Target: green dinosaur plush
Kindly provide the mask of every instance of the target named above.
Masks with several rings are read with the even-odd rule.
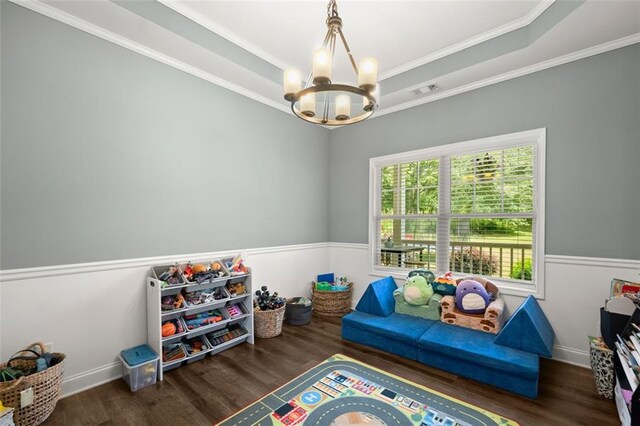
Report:
[[[416,275],[408,278],[405,284],[403,293],[405,301],[410,304],[416,306],[428,304],[434,293],[432,285],[421,275]]]

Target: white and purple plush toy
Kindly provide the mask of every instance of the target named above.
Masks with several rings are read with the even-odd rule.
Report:
[[[490,303],[491,296],[482,284],[474,280],[467,279],[459,283],[456,290],[455,299],[455,303],[458,310],[464,313],[471,314],[483,314]]]

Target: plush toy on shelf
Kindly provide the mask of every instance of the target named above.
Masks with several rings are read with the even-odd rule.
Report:
[[[226,287],[229,293],[232,297],[238,296],[247,293],[246,286],[245,288],[244,282],[239,282],[235,283],[227,283]]]
[[[179,309],[184,306],[185,300],[182,294],[180,293],[175,295],[163,296],[161,300],[161,310],[165,311],[169,311]]]
[[[491,300],[491,295],[482,284],[477,281],[470,279],[465,279],[459,283],[456,290],[455,301],[456,308],[460,311],[469,314],[484,314]]]
[[[193,266],[191,262],[188,262],[183,271],[182,270],[184,278],[189,281],[192,281],[193,274],[193,270],[192,266]]]
[[[194,264],[188,263],[183,274],[188,281],[191,282],[195,281],[199,284],[207,283],[219,278],[227,276],[228,274],[224,269],[219,261],[212,261],[209,265],[201,264]]]

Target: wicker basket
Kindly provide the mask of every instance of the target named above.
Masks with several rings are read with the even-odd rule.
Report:
[[[280,335],[282,331],[282,327],[285,311],[285,306],[283,305],[282,307],[274,310],[265,310],[254,309],[254,336],[260,338],[271,338]]]
[[[7,382],[0,383],[0,399],[5,406],[14,407],[14,421],[16,426],[38,425],[48,418],[53,411],[61,394],[62,388],[62,378],[64,370],[64,359],[66,355],[59,353],[53,354],[61,360],[58,364],[45,370]],[[20,392],[30,387],[33,388],[33,404],[20,409]],[[23,366],[31,368],[35,366],[35,361],[21,359],[14,361],[13,365]],[[30,347],[38,347],[43,354],[45,346],[41,343],[33,343]],[[0,369],[5,368],[7,363],[0,363]]]
[[[340,291],[328,291],[316,290],[315,283],[312,283],[312,293],[313,309],[314,313],[320,316],[331,317],[341,317],[347,314],[351,311],[351,299],[353,286],[353,282],[348,284],[348,290]]]

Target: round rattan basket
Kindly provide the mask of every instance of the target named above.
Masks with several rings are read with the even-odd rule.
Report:
[[[328,291],[316,290],[315,283],[312,283],[312,290],[313,312],[319,316],[332,317],[341,317],[347,314],[351,311],[351,297],[352,295],[353,283],[348,283],[348,290],[338,291]]]
[[[281,334],[283,321],[286,307],[283,305],[282,307],[274,310],[268,310],[264,311],[259,309],[254,309],[254,336],[260,338],[270,338],[275,337]]]
[[[45,421],[53,411],[61,394],[65,355],[61,353],[53,353],[61,362],[42,371],[7,382],[0,383],[0,399],[6,407],[14,407],[13,419],[16,426],[26,426],[37,425]],[[20,408],[21,391],[33,387],[33,403],[23,408]],[[12,366],[23,366],[29,368],[35,367],[35,360],[20,359],[12,362]],[[39,347],[44,354],[44,344],[36,343],[29,347]],[[8,365],[0,362],[0,370]]]

